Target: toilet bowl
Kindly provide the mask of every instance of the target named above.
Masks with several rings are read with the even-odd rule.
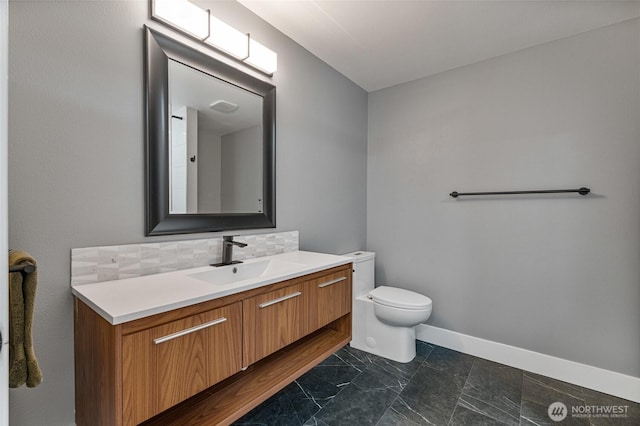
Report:
[[[412,291],[388,286],[374,287],[374,271],[375,253],[360,251],[344,255],[352,258],[353,266],[352,340],[349,346],[396,361],[405,363],[411,361],[415,356],[415,326],[427,320],[432,312],[432,302],[428,297]]]
[[[374,303],[374,313],[379,320],[389,325],[396,326],[413,327],[427,320],[431,314],[432,308],[432,301],[427,297],[412,291],[386,286],[380,286],[370,291],[368,295]]]

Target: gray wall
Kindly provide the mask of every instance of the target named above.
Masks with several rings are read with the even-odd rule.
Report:
[[[434,309],[429,324],[450,330],[640,377],[640,196],[640,52],[638,48],[640,21],[636,19],[372,93],[369,97],[368,188],[367,248],[377,252],[377,283],[395,285],[422,292],[434,300]],[[451,192],[576,187],[590,186],[595,194],[584,199],[579,196],[462,199],[455,201],[447,195]]]
[[[262,133],[262,125],[257,125],[252,127],[234,132],[223,136],[221,146],[221,174],[221,201],[222,211],[226,213],[238,213],[262,211],[262,204],[259,200],[263,199],[263,150],[260,142]]]
[[[148,1],[10,1],[9,104],[9,246],[28,250],[38,259],[39,281],[34,330],[37,354],[44,372],[44,384],[35,388],[10,390],[10,421],[12,425],[68,425],[74,421],[73,324],[70,285],[70,248],[203,237],[198,235],[156,238],[144,238],[144,189],[142,25],[148,22]],[[301,248],[336,253],[355,250],[366,245],[366,123],[367,93],[235,2],[217,2],[210,7],[218,17],[246,32],[279,53],[279,70],[272,80],[277,86],[277,230],[300,230]]]
[[[202,167],[198,167],[198,207],[200,212],[221,212],[221,201],[220,197],[221,185],[221,137],[214,132],[206,129],[199,128],[198,133],[198,151],[199,163],[205,165]]]

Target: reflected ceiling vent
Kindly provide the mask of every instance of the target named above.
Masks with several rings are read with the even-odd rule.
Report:
[[[219,100],[210,104],[210,109],[225,113],[230,113],[236,111],[239,107],[238,105],[228,101],[224,100]]]

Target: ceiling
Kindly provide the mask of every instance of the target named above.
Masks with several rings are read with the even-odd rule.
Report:
[[[382,0],[237,0],[243,5],[341,73],[369,92],[442,72],[640,16],[640,1],[613,1],[563,0],[541,1],[511,0],[498,1],[478,0],[472,1]]]
[[[172,60],[169,60],[169,78],[171,114],[180,116],[179,109],[189,107],[198,110],[198,128],[212,132],[218,136],[222,136],[262,124],[262,97],[205,73]],[[225,101],[238,106],[237,110],[230,112],[220,112],[211,108],[211,104],[219,101]]]

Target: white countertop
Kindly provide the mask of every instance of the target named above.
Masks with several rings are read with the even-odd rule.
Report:
[[[333,267],[350,263],[352,259],[348,257],[304,251],[296,251],[246,260],[241,264],[225,266],[218,268],[208,266],[118,280],[72,286],[72,293],[98,313],[111,324],[115,325],[199,303],[316,272]],[[223,273],[230,277],[235,266],[238,270],[238,279],[245,270],[265,268],[266,261],[274,261],[260,275],[255,277],[224,284],[208,282],[206,277],[210,274]]]

